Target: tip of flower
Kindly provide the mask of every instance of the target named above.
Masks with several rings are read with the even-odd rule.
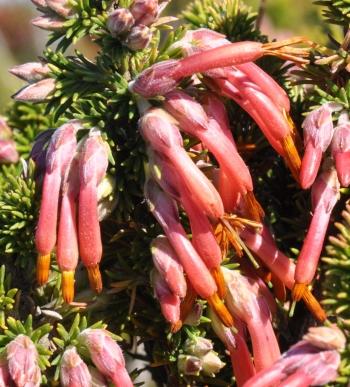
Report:
[[[207,299],[208,302],[210,306],[215,312],[226,327],[231,327],[235,324],[234,323],[233,319],[229,311],[226,307],[224,303],[219,297],[217,293],[215,293]]]
[[[299,301],[303,298],[305,293],[308,289],[306,284],[296,283],[295,283],[292,290],[292,297],[293,301]]]
[[[271,281],[273,285],[273,291],[276,298],[282,303],[284,303],[286,300],[286,288],[283,282],[278,278],[274,275],[272,275],[271,280]]]
[[[187,280],[187,290],[185,298],[183,300],[180,305],[180,317],[181,321],[185,321],[188,316],[192,311],[193,310],[195,301],[197,297],[197,295],[190,283]]]
[[[173,334],[178,332],[181,329],[182,325],[183,325],[181,320],[180,320],[172,324],[171,325],[170,330]]]
[[[223,273],[220,266],[211,270],[211,273],[214,279],[217,286],[218,291],[217,289],[218,296],[222,299],[224,299],[226,295],[227,291],[226,285]]]
[[[86,268],[87,270],[89,281],[91,289],[95,291],[96,293],[100,293],[101,292],[103,287],[102,282],[101,274],[99,269],[99,265],[98,264],[96,265],[90,266]]]
[[[326,312],[324,310],[308,288],[306,288],[306,290],[303,296],[303,300],[305,304],[308,309],[319,322],[325,322],[327,318]]]
[[[299,182],[299,178],[301,165],[301,159],[294,140],[292,134],[288,134],[283,140],[282,144],[281,144],[284,151],[284,159],[294,178],[297,182]]]
[[[50,254],[44,255],[39,254],[37,259],[37,263],[36,274],[38,284],[41,286],[47,283],[49,277],[50,265],[51,256]]]
[[[262,222],[262,221],[264,217],[264,211],[259,203],[255,197],[254,193],[252,191],[248,191],[244,196],[243,199],[245,203],[245,208],[247,212],[245,216],[251,220],[258,222]]]
[[[63,271],[62,274],[62,281],[61,286],[63,298],[65,302],[69,304],[73,301],[74,297],[74,281],[75,283],[74,275],[74,271]]]

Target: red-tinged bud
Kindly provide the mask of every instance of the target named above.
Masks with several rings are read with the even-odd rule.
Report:
[[[11,378],[9,373],[7,361],[4,359],[0,359],[0,387],[7,387],[11,385]]]
[[[197,356],[183,355],[182,354],[178,356],[177,366],[180,374],[197,376],[199,375],[201,370],[202,370],[202,365],[201,361]]]
[[[42,102],[48,99],[48,97],[52,94],[55,89],[56,85],[56,81],[52,78],[44,79],[25,87],[16,93],[13,97],[16,101],[29,102]]]
[[[332,140],[334,129],[332,119],[332,109],[329,104],[325,104],[308,114],[302,125],[304,132],[304,136],[305,154],[302,161],[300,176],[300,183],[303,189],[309,188],[315,180],[322,161],[322,155],[328,148]]]
[[[32,20],[32,25],[33,25],[41,29],[51,31],[60,31],[64,29],[64,27],[65,19],[64,19],[60,17],[52,16],[39,16]]]
[[[102,281],[99,269],[99,264],[102,257],[102,245],[98,211],[98,207],[97,186],[102,180],[106,173],[108,165],[108,154],[106,146],[98,132],[86,139],[79,156],[80,185],[79,198],[79,209],[78,213],[79,225],[79,250],[82,261],[87,269],[91,288],[97,292],[101,292],[102,288]]]
[[[299,301],[306,291],[306,286],[310,284],[314,277],[316,272],[319,259],[322,251],[323,245],[332,211],[340,196],[340,187],[335,168],[331,167],[320,175],[317,179],[312,188],[312,201],[314,211],[310,226],[305,239],[297,261],[295,276],[296,283],[292,292],[294,300]]]
[[[47,77],[50,71],[49,66],[40,62],[30,62],[20,65],[16,66],[10,69],[9,72],[19,78],[31,83],[37,82]]]
[[[6,346],[7,359],[9,372],[12,379],[18,387],[23,387],[28,386],[39,387],[41,380],[41,374],[38,362],[38,353],[34,344],[28,336],[23,335],[19,335]]]
[[[226,299],[229,310],[236,315],[247,324],[248,329],[252,342],[255,368],[258,371],[270,366],[279,358],[280,354],[279,346],[270,320],[270,312],[268,308],[266,300],[262,297],[256,297],[252,284],[249,278],[241,275],[238,271],[225,270],[224,273],[226,281],[228,287],[228,291]]]
[[[59,15],[65,18],[66,18],[72,15],[74,11],[70,5],[68,0],[46,0],[46,2],[47,6]]]
[[[88,367],[78,354],[75,347],[70,347],[64,351],[61,362],[60,376],[60,380],[62,387],[83,387],[90,386],[92,379]]]
[[[183,268],[179,262],[175,252],[169,243],[167,238],[163,236],[160,236],[153,240],[151,246],[151,250],[154,264],[156,268],[173,293],[179,297],[184,298],[186,294],[187,288],[186,282],[183,271]]]
[[[0,140],[0,164],[2,164],[17,163],[19,159],[19,155],[16,149],[16,145],[14,141],[10,140]]]
[[[130,50],[135,51],[142,50],[148,47],[152,39],[152,33],[149,27],[148,27],[144,25],[139,25],[132,28],[126,39],[125,44]]]
[[[154,289],[155,295],[159,302],[161,308],[162,314],[166,321],[173,325],[178,326],[180,321],[180,297],[174,294],[171,290],[167,284],[158,272],[154,271],[152,274],[152,285]]]
[[[11,138],[12,136],[12,131],[10,127],[9,127],[5,118],[1,116],[0,117],[0,140],[7,140]]]
[[[329,327],[324,326],[316,327],[310,327],[307,333],[303,336],[303,340],[304,340],[317,347],[321,349],[328,350],[332,350],[343,351],[345,347],[346,343],[346,339],[343,333],[336,325],[333,325]]]
[[[342,186],[347,187],[350,185],[350,123],[344,123],[337,127],[335,130],[332,141],[332,155],[334,160],[339,180]]]
[[[130,10],[135,20],[135,24],[147,26],[151,25],[158,17],[158,0],[135,0],[132,5]]]
[[[117,343],[109,335],[108,331],[101,329],[85,329],[78,337],[78,341],[82,343],[87,349],[92,361],[96,367],[103,375],[112,380],[116,387],[132,387],[133,384],[125,368],[125,362],[122,351]]]
[[[132,14],[128,9],[124,8],[118,8],[109,14],[107,20],[107,27],[113,37],[117,37],[122,34],[124,34],[131,30],[135,22],[134,18]]]
[[[188,155],[182,145],[182,139],[179,130],[173,123],[171,118],[161,109],[151,109],[144,115],[140,121],[140,131],[144,138],[150,145],[155,150],[168,160],[171,165],[173,166],[182,182],[187,188],[204,213],[212,219],[217,220],[224,215],[224,210],[222,201],[218,192],[208,178],[201,172]]]

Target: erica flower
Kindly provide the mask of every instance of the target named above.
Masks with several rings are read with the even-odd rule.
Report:
[[[135,0],[132,4],[130,10],[135,20],[135,23],[139,25],[140,24],[146,26],[150,25],[157,19],[159,10],[158,0]]]
[[[102,246],[98,212],[98,202],[97,187],[104,177],[106,173],[108,165],[108,157],[107,148],[99,132],[93,132],[85,141],[79,154],[79,166],[80,184],[79,193],[78,226],[79,250],[82,261],[88,272],[89,279],[91,288],[97,292],[102,291],[102,281],[99,269],[99,265],[102,255]]]
[[[2,358],[4,359],[0,359],[0,386],[3,387],[9,386],[11,382],[11,378],[9,373],[8,366],[6,359]]]
[[[9,70],[10,73],[30,83],[39,81],[47,77],[50,71],[49,66],[40,62],[31,62],[13,67]]]
[[[64,27],[65,19],[62,18],[58,16],[45,15],[43,16],[39,16],[32,20],[32,24],[37,27],[44,30],[53,31],[61,31]]]
[[[36,248],[39,254],[37,264],[37,280],[40,285],[44,284],[48,279],[50,263],[50,255],[56,244],[58,210],[59,198],[62,181],[67,171],[74,156],[77,144],[76,135],[77,130],[82,126],[78,121],[71,121],[56,130],[51,138],[47,151],[46,158],[46,166],[43,184],[39,218],[35,238]]]
[[[102,374],[108,378],[118,387],[132,387],[133,385],[125,367],[125,362],[123,354],[119,346],[110,336],[107,331],[100,329],[86,329],[80,333],[78,337],[79,342],[86,347],[92,361],[96,367]]]
[[[310,187],[314,182],[321,164],[323,154],[329,146],[332,140],[334,129],[332,119],[332,110],[329,104],[325,104],[319,108],[313,111],[307,116],[303,123],[304,135],[305,153],[303,157],[300,174],[300,185],[305,189]]]
[[[128,9],[124,8],[118,8],[112,11],[108,16],[107,21],[107,27],[113,37],[116,37],[129,31],[130,31],[133,26],[135,21],[133,15]]]
[[[15,339],[10,342],[6,347],[7,359],[9,372],[12,379],[18,387],[25,387],[29,385],[35,387],[39,387],[41,380],[41,374],[38,362],[38,354],[35,345],[28,336],[22,335],[18,335]]]
[[[19,159],[19,155],[16,149],[16,145],[14,141],[10,140],[1,140],[0,138],[0,163],[2,164],[17,163]]]
[[[73,9],[71,5],[69,4],[69,0],[46,0],[46,3],[48,7],[59,15],[65,18],[73,14]]]
[[[148,47],[152,39],[152,32],[149,27],[142,25],[138,25],[134,27],[133,27],[127,37],[125,41],[125,45],[131,50],[135,51],[140,50],[142,50]]]
[[[55,89],[56,85],[56,81],[51,78],[47,78],[31,84],[25,87],[15,94],[13,97],[15,100],[25,102],[42,102],[46,100],[49,96]]]
[[[335,128],[331,146],[332,156],[335,162],[335,166],[337,171],[338,178],[340,182],[343,187],[348,187],[350,183],[350,123],[343,123]]]
[[[88,367],[81,358],[77,352],[75,347],[70,347],[64,351],[61,362],[60,375],[60,380],[62,387],[85,387],[91,385],[92,379]]]

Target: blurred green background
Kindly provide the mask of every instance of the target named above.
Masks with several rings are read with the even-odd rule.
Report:
[[[45,44],[47,33],[31,27],[30,20],[39,14],[30,0],[0,0],[0,113],[4,111],[11,95],[24,84],[9,74],[7,70],[14,65],[30,61],[35,61],[40,54]],[[262,23],[262,30],[272,38],[284,38],[295,34],[305,35],[318,42],[324,42],[327,37],[327,28],[322,21],[320,8],[313,5],[311,0],[248,0],[244,2],[257,11],[263,3],[266,10]],[[178,12],[182,7],[186,6],[187,0],[173,0],[167,12],[174,14]],[[79,42],[80,50],[85,42]]]

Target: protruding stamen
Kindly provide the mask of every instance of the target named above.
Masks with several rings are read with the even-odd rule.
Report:
[[[233,319],[230,313],[226,307],[224,303],[219,297],[217,293],[215,293],[207,299],[208,302],[211,307],[216,313],[219,317],[223,324],[227,327],[232,327],[234,323]]]
[[[287,164],[287,165],[296,181],[299,182],[299,177],[301,165],[301,160],[300,156],[296,147],[295,141],[293,140],[293,136],[294,135],[290,134],[283,139],[282,146],[285,152],[284,158]]]
[[[247,217],[252,220],[257,222],[261,222],[264,216],[264,211],[259,203],[255,197],[254,193],[252,191],[248,191],[244,197],[243,197],[245,204],[245,208],[247,212]]]
[[[293,288],[292,291],[292,297],[294,301],[299,301],[304,297],[305,293],[307,290],[307,284],[295,283]]]
[[[178,332],[182,327],[183,324],[181,320],[180,320],[175,323],[171,324],[170,330],[173,334]]]
[[[303,300],[305,304],[309,310],[318,321],[322,323],[326,321],[327,317],[326,313],[320,304],[316,299],[308,288],[307,287],[303,297]]]
[[[40,286],[44,285],[48,280],[50,268],[50,262],[51,258],[50,254],[43,255],[39,254],[37,260],[37,281]]]
[[[187,292],[185,297],[183,300],[180,305],[180,317],[182,322],[185,321],[188,316],[191,312],[193,308],[193,306],[197,297],[197,295],[190,283],[187,280]]]
[[[95,291],[96,293],[100,293],[101,292],[103,287],[102,282],[101,274],[99,269],[99,265],[93,265],[86,268],[87,269],[89,281],[91,289]]]
[[[273,285],[273,291],[276,298],[282,303],[284,303],[286,300],[286,288],[284,284],[277,276],[273,275],[272,276],[271,281]]]
[[[64,300],[68,304],[72,302],[74,298],[74,285],[75,281],[74,276],[74,271],[63,271],[62,274],[62,281],[61,285],[62,293]]]
[[[218,289],[217,291],[218,295],[221,299],[224,299],[226,295],[227,290],[226,287],[224,276],[222,272],[220,265],[219,267],[215,268],[211,270],[211,273],[214,279]]]

